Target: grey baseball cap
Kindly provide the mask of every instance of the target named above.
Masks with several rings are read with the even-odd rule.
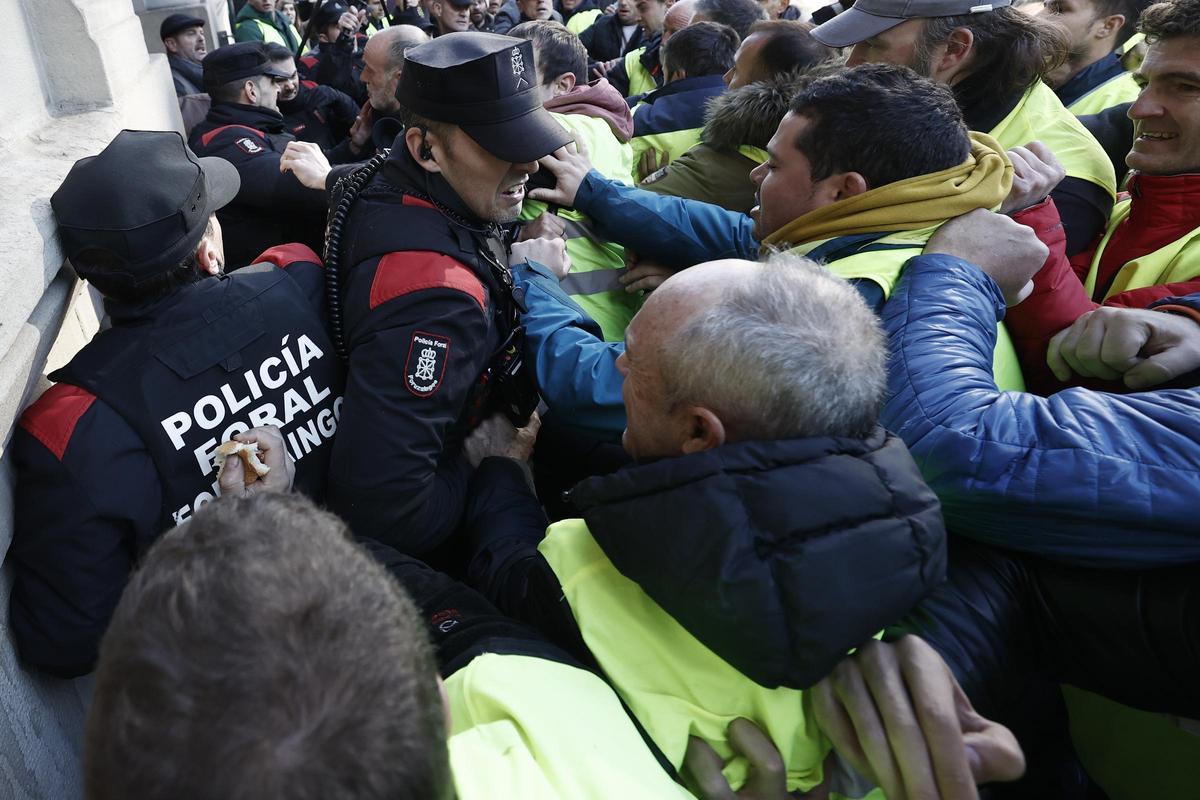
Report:
[[[812,37],[826,46],[835,47],[845,47],[857,44],[911,19],[943,17],[986,13],[1011,4],[1012,0],[994,0],[982,3],[977,0],[856,0],[854,5],[811,31]]]

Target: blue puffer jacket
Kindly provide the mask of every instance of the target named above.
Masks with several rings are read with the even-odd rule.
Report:
[[[949,256],[924,256],[911,260],[882,315],[891,350],[888,399],[881,421],[905,441],[941,502],[949,531],[985,542],[1080,565],[1116,568],[1152,567],[1200,560],[1200,390],[1182,389],[1120,395],[1073,388],[1048,397],[997,391],[990,368],[997,320],[1004,317],[1005,306],[997,286],[976,267]]]

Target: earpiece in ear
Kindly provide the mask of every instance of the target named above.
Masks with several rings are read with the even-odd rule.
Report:
[[[432,161],[434,158],[432,151],[429,145],[422,142],[419,151],[419,158],[423,161]]]

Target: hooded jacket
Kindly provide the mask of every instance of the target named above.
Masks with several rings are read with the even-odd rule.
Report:
[[[945,541],[937,499],[925,484],[902,442],[879,427],[863,439],[822,437],[731,444],[700,453],[642,464],[584,482],[569,493],[593,536],[613,564],[701,642],[762,686],[808,687],[825,675],[847,651],[905,613],[945,575]]]
[[[766,146],[784,116],[799,80],[790,76],[769,81],[756,82],[718,95],[708,100],[700,142],[665,167],[645,178],[639,187],[655,193],[687,198],[717,205],[734,212],[748,214],[755,204],[756,188],[749,173],[764,160]]]
[[[634,124],[632,114],[623,96],[603,77],[586,84],[577,86],[568,92],[545,101],[544,106],[548,111],[565,115],[576,114],[600,119],[607,123],[614,136],[622,143],[628,142],[633,136]]]

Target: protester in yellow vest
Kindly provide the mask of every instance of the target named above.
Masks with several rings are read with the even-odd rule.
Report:
[[[1139,90],[1120,58],[1122,47],[1135,31],[1138,15],[1145,4],[1136,0],[1052,0],[1044,5],[1041,16],[1061,26],[1068,36],[1068,49],[1066,59],[1046,76],[1046,80],[1069,111],[1077,116],[1099,113],[1107,108],[1129,102],[1136,98]]]
[[[634,108],[634,137],[631,142],[636,166],[632,178],[636,182],[659,169],[661,165],[677,158],[700,141],[707,102],[726,91],[724,75],[733,65],[739,41],[732,28],[714,23],[702,22],[692,24],[672,36],[662,49],[663,68],[668,78],[663,87],[648,94]]]
[[[867,640],[939,582],[942,527],[937,507],[908,456],[873,420],[883,391],[884,351],[874,315],[847,284],[803,259],[781,253],[765,264],[722,260],[684,270],[655,291],[628,329],[622,361],[628,424],[622,442],[636,462],[607,477],[590,479],[572,491],[569,499],[584,517],[557,522],[544,531],[537,498],[513,492],[489,515],[468,513],[467,527],[476,552],[467,573],[503,610],[536,623],[567,647],[582,640],[581,660],[593,659],[668,762],[679,769],[693,736],[728,760],[724,775],[736,789],[745,778],[746,764],[731,751],[726,728],[739,716],[755,722],[780,749],[791,791],[807,791],[823,782],[822,762],[830,747],[805,707],[801,690],[820,680],[849,649]]]
[[[1134,123],[1134,143],[1126,161],[1133,171],[1129,181],[1130,197],[1117,204],[1107,229],[1094,245],[1067,261],[1060,245],[1034,281],[1034,293],[1007,315],[1022,364],[1030,373],[1038,393],[1051,393],[1077,381],[1066,371],[1053,376],[1044,360],[1050,338],[1099,305],[1142,309],[1171,296],[1200,292],[1200,119],[1190,95],[1179,84],[1179,75],[1200,75],[1200,1],[1178,0],[1152,6],[1144,12],[1139,24],[1151,43],[1135,79],[1145,88],[1128,112]],[[1017,218],[1045,235],[1055,230],[1058,216],[1051,204],[1033,207]],[[1118,377],[1114,369],[1086,369],[1080,364],[1080,377],[1112,379]],[[1126,389],[1117,381],[1102,386],[1114,392]]]
[[[1053,194],[1065,229],[1069,255],[1084,249],[1106,223],[1115,197],[1116,177],[1103,148],[1041,80],[1067,51],[1066,35],[1060,28],[1011,8],[1009,0],[980,5],[973,0],[862,0],[812,31],[813,36],[829,46],[853,47],[846,64],[850,66],[871,62],[903,63],[923,75],[952,87],[969,129],[990,134],[1006,150],[1039,140],[1052,150],[1066,168],[1067,176]]]
[[[300,42],[292,25],[276,8],[276,0],[248,0],[238,13],[235,19],[234,37],[236,42],[257,41],[267,43],[275,43],[285,46],[294,53],[299,52]]]
[[[510,36],[530,39],[534,44],[535,62],[543,104],[563,127],[571,132],[591,156],[594,164],[605,176],[628,183],[632,165],[632,151],[628,143],[634,123],[623,97],[603,78],[586,83],[587,55],[578,37],[570,33],[560,23],[544,20],[523,23],[510,30]],[[572,265],[571,273],[563,280],[563,290],[601,326],[605,340],[618,341],[642,302],[640,296],[626,292],[618,280],[625,267],[625,249],[618,244],[601,240],[594,231],[588,218],[574,210],[555,207],[551,212],[545,203],[526,200],[520,218],[528,223],[521,237],[532,238],[540,235],[563,236]]]
[[[876,63],[816,79],[798,94],[769,148],[771,158],[753,172],[760,204],[748,217],[715,206],[631,189],[590,171],[586,159],[566,152],[543,160],[558,181],[554,190],[532,189],[531,197],[574,207],[594,219],[603,236],[620,242],[653,264],[629,271],[624,281],[662,280],[662,268],[673,271],[719,257],[758,258],[761,251],[801,246],[854,285],[872,307],[881,307],[907,259],[920,253],[933,230],[946,220],[976,209],[1028,202],[1010,194],[1012,171],[1005,154],[986,135],[969,136],[950,91],[901,67]],[[564,303],[554,277],[518,266],[513,277],[526,291],[525,327],[539,385],[550,407],[589,431],[621,430],[621,379],[612,366],[616,351],[588,330],[589,320]],[[1015,353],[1005,339],[997,349],[996,370],[1003,389],[1022,389]]]

